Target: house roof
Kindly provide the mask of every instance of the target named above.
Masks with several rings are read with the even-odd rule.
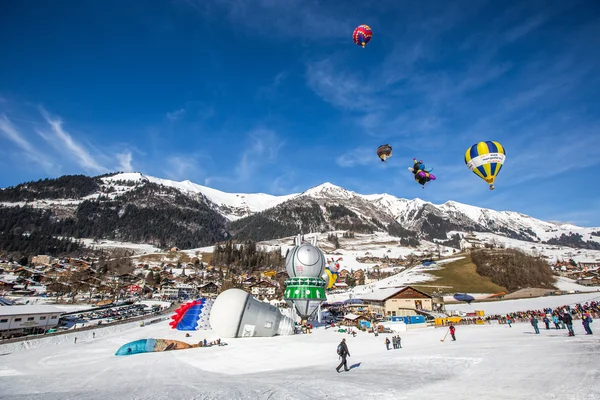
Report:
[[[393,296],[403,291],[408,288],[410,288],[415,291],[424,294],[429,297],[431,296],[413,287],[409,286],[403,286],[401,287],[390,287],[378,289],[375,289],[370,293],[365,294],[356,296],[356,298],[363,300],[380,301],[384,301]]]
[[[66,312],[61,309],[54,306],[48,305],[14,305],[10,306],[0,307],[0,316],[28,315],[35,314],[63,314]]]

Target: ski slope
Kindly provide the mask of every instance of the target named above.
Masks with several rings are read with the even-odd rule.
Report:
[[[402,332],[402,349],[386,351],[383,334],[378,337],[361,332],[355,337],[322,328],[314,329],[312,334],[269,338],[225,339],[226,346],[117,357],[113,354],[120,346],[130,341],[149,337],[181,340],[194,343],[205,338],[210,341],[218,337],[210,331],[192,331],[192,338],[185,338],[185,332],[174,331],[164,322],[143,327],[132,323],[118,331],[98,329],[95,340],[88,331],[74,345],[73,334],[53,337],[42,346],[25,346],[26,350],[0,345],[0,376],[1,398],[10,400],[40,398],[47,400],[60,399],[229,399],[379,399],[437,399],[451,397],[463,400],[498,399],[514,400],[537,398],[543,395],[554,399],[589,400],[600,398],[600,386],[595,385],[600,344],[596,336],[584,336],[581,324],[575,324],[576,337],[569,337],[561,330],[541,330],[541,335],[533,335],[529,324],[469,326],[457,326],[457,341],[440,341],[446,329],[429,327]],[[334,350],[342,337],[346,338],[351,356],[349,360],[350,372],[335,373],[338,358]]]

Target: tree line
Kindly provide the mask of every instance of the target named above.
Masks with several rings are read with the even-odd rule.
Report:
[[[229,239],[227,242],[215,245],[213,250],[211,263],[216,266],[220,266],[235,267],[234,271],[241,273],[251,273],[259,270],[268,269],[278,270],[285,266],[285,257],[281,254],[281,250],[277,248],[271,251],[268,251],[257,248],[256,242],[249,240],[240,243],[236,243]]]
[[[519,250],[514,249],[492,250],[476,250],[471,253],[471,259],[476,266],[476,271],[480,276],[488,277],[496,284],[504,287],[511,292],[525,288],[555,288],[554,284],[555,278],[547,262],[543,258],[531,256]]]

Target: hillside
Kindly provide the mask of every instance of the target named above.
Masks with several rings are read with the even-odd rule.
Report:
[[[346,232],[350,235],[389,235],[397,246],[419,247],[425,242],[460,248],[462,237],[468,232],[475,232],[478,236],[510,246],[515,243],[522,247],[527,242],[539,247],[585,249],[591,252],[600,250],[599,229],[541,221],[515,212],[490,210],[449,201],[439,206],[419,199],[407,200],[384,194],[359,194],[330,183],[324,183],[300,193],[278,196],[261,193],[250,194],[228,193],[187,181],[177,182],[136,173],[116,173],[93,177],[77,175],[30,182],[0,190],[0,231],[9,234],[38,232],[42,235],[146,243],[161,247],[197,248],[214,244],[225,239],[267,241],[306,233]]]
[[[0,209],[0,231],[14,234],[35,232],[46,235],[80,238],[98,238],[147,243],[163,247],[195,247],[211,244],[227,238],[226,219],[214,210],[200,194],[195,198],[170,187],[147,182],[142,185],[132,184],[128,181],[116,181],[117,185],[106,185],[102,177],[91,178],[79,176],[66,176],[55,180],[46,180],[21,185],[0,191],[0,197],[5,203]],[[8,199],[13,202],[6,205]]]
[[[526,288],[540,288],[555,289],[554,283],[556,278],[551,271],[547,263],[539,257],[534,257],[518,250],[514,249],[506,249],[502,250],[479,250],[472,252],[471,257],[473,263],[476,267],[476,274],[487,277],[496,284],[504,287],[511,292]]]
[[[445,293],[490,293],[509,292],[506,288],[495,283],[490,277],[480,275],[469,254],[465,254],[464,257],[452,262],[442,264],[440,269],[429,271],[436,279],[427,282],[426,285],[412,284],[417,288],[431,294],[438,288]]]

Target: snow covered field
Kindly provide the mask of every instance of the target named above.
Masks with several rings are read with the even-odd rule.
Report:
[[[0,398],[5,399],[229,399],[437,399],[449,397],[462,400],[547,398],[552,399],[589,400],[600,398],[600,386],[595,384],[599,377],[597,361],[600,354],[600,341],[594,336],[586,336],[580,323],[575,324],[576,337],[567,337],[564,330],[543,330],[535,336],[529,324],[470,326],[457,326],[457,341],[440,341],[446,331],[442,328],[424,328],[402,333],[402,349],[386,351],[383,337],[360,333],[355,337],[320,328],[307,335],[267,338],[226,339],[227,346],[117,357],[113,354],[122,345],[133,340],[152,337],[196,342],[206,337],[209,341],[217,337],[211,332],[193,332],[191,338],[185,338],[185,332],[174,331],[164,322],[143,327],[132,324],[120,331],[98,330],[95,339],[81,336],[75,345],[71,334],[57,337],[44,345],[24,351],[0,346]],[[335,373],[338,360],[335,349],[342,337],[346,337],[351,356],[349,362],[350,372]],[[583,299],[562,296],[560,304]],[[536,299],[547,307],[553,298]],[[509,309],[513,303],[505,300],[505,306]]]
[[[600,291],[596,292],[584,293],[558,296],[548,296],[532,298],[485,302],[479,302],[475,301],[470,304],[464,303],[446,305],[446,310],[450,312],[455,310],[465,312],[472,312],[475,310],[483,310],[488,315],[505,314],[511,312],[537,310],[549,307],[556,307],[566,305],[573,305],[577,303],[583,303],[593,301],[600,302]]]

